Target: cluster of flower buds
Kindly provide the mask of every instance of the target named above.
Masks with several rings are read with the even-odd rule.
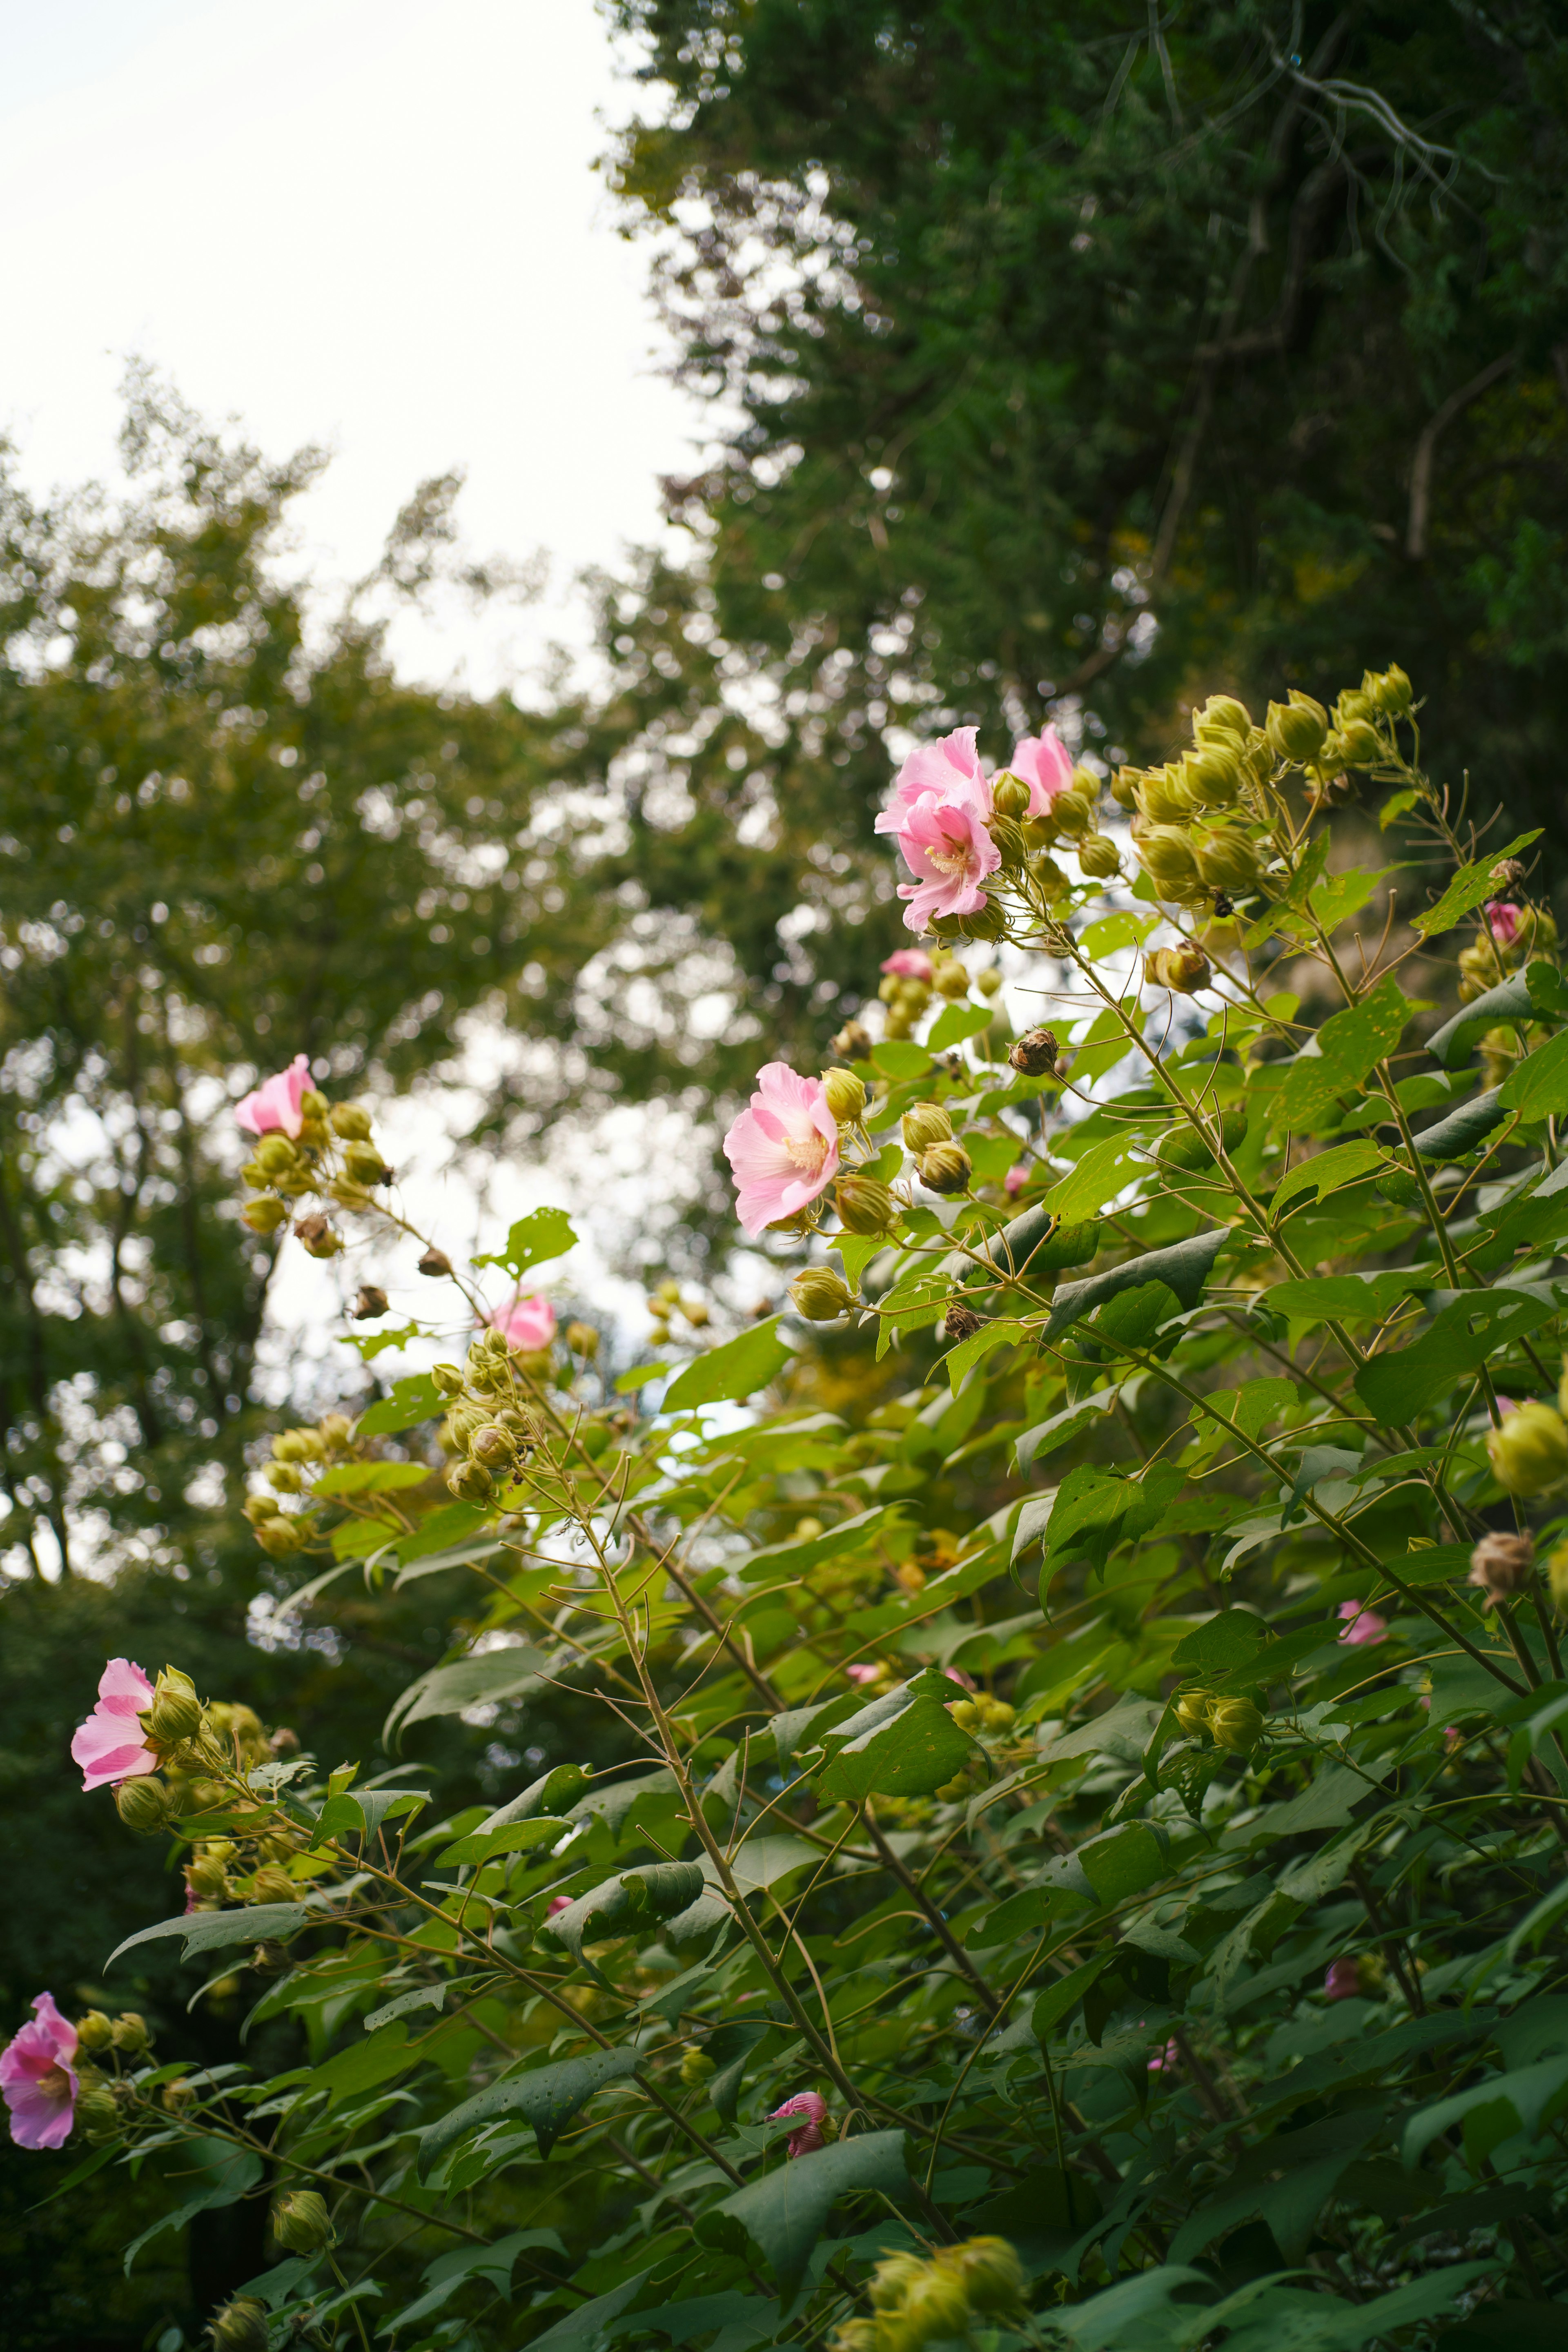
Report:
[[[927,1189],[943,1195],[962,1194],[969,1190],[973,1171],[969,1156],[954,1139],[949,1114],[938,1103],[923,1102],[913,1105],[900,1121],[903,1143],[914,1157],[920,1181]]]
[[[981,2236],[942,2248],[927,2258],[911,2252],[893,2255],[877,2265],[869,2288],[874,2318],[845,2322],[831,2339],[831,2352],[920,2352],[926,2344],[948,2340],[971,2341],[976,2322],[1017,2322],[1025,2312],[1026,2274],[1016,2249],[1001,2237]]]
[[[499,1488],[508,1483],[545,1436],[544,1422],[520,1385],[511,1348],[503,1330],[490,1325],[475,1337],[463,1367],[445,1362],[433,1367],[432,1381],[449,1403],[440,1433],[442,1444],[457,1459],[447,1473],[447,1486],[456,1498],[481,1505],[490,1502]]]
[[[977,1692],[973,1697],[960,1700],[949,1705],[948,1711],[956,1726],[974,1736],[1000,1737],[1012,1729],[1016,1717],[1016,1710],[1011,1705],[984,1692]]]
[[[289,1903],[300,1898],[300,1885],[285,1866],[305,1843],[304,1833],[273,1821],[257,1834],[247,1836],[240,1832],[204,1841],[194,1847],[184,1872],[191,1910],[216,1910],[230,1903],[255,1904]]]
[[[1177,1720],[1190,1738],[1210,1738],[1215,1747],[1228,1753],[1249,1754],[1265,1731],[1265,1716],[1254,1701],[1248,1697],[1191,1691],[1181,1694],[1174,1704]]]
[[[1080,764],[1072,768],[1064,788],[1052,793],[1047,805],[1029,814],[1032,801],[1037,803],[1041,795],[1024,776],[1006,769],[994,779],[992,792],[993,814],[989,830],[1005,874],[1026,866],[1048,899],[1060,895],[1069,885],[1049,852],[1062,842],[1069,843],[1084,874],[1099,879],[1111,879],[1121,871],[1116,844],[1097,827],[1101,780],[1089,768]]]
[[[1489,1432],[1487,1448],[1494,1476],[1505,1492],[1522,1497],[1531,1497],[1556,1488],[1568,1482],[1568,1424],[1556,1408],[1538,1401],[1530,1401],[1505,1412],[1500,1425]]]
[[[275,1434],[271,1445],[272,1459],[266,1467],[267,1486],[248,1494],[243,1507],[261,1548],[275,1559],[289,1559],[308,1546],[315,1533],[315,1521],[309,1507],[292,1513],[285,1509],[283,1497],[307,1495],[310,1475],[351,1455],[354,1425],[345,1414],[333,1412],[323,1416],[314,1426],[298,1426]]]
[[[264,1235],[276,1234],[295,1216],[294,1231],[310,1255],[325,1260],[340,1253],[343,1241],[321,1209],[296,1216],[299,1202],[314,1195],[352,1212],[374,1207],[375,1190],[391,1182],[394,1175],[374,1143],[370,1114],[355,1104],[332,1104],[309,1084],[305,1056],[300,1055],[289,1069],[271,1078],[237,1107],[236,1120],[257,1139],[242,1172],[254,1195],[240,1213],[249,1231]]]
[[[1193,718],[1193,748],[1158,768],[1120,770],[1111,789],[1121,804],[1134,813],[1131,830],[1137,855],[1158,898],[1194,908],[1258,894],[1264,887],[1268,847],[1263,790],[1272,772],[1275,756],[1268,732],[1255,727],[1244,705],[1230,696],[1215,695]]]
[[[710,1319],[709,1307],[702,1300],[686,1298],[679,1282],[673,1277],[667,1277],[660,1282],[647,1297],[647,1304],[654,1326],[649,1339],[654,1346],[662,1347],[669,1342],[672,1318],[679,1315],[694,1331],[705,1328]],[[572,1344],[572,1332],[584,1327],[574,1325],[567,1329],[568,1345]]]

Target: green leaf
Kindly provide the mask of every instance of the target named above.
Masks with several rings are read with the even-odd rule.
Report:
[[[1126,947],[1141,944],[1157,926],[1162,919],[1157,915],[1135,915],[1128,911],[1118,911],[1099,919],[1086,927],[1078,942],[1086,955],[1096,961]]]
[[[721,2024],[710,2035],[702,2047],[718,2070],[709,2081],[705,2092],[710,2105],[725,2122],[733,2125],[744,2074],[756,2049],[771,2029],[765,2022],[736,2021]]]
[[[583,1965],[583,1947],[591,1927],[595,1940],[605,1940],[613,1933],[625,1934],[653,1919],[668,1920],[678,1916],[705,1892],[703,1869],[696,1863],[676,1862],[640,1865],[598,1884],[547,1922],[549,1930],[567,1949],[576,1964]]]
[[[975,1007],[966,1003],[953,1003],[946,1005],[939,1014],[928,1036],[927,1045],[930,1053],[934,1054],[954,1045],[989,1027],[995,1017],[990,1006]]]
[[[367,1410],[357,1422],[357,1433],[360,1437],[395,1433],[431,1418],[438,1417],[445,1412],[447,1401],[427,1374],[419,1373],[395,1381],[389,1395]]]
[[[429,1465],[422,1462],[351,1462],[326,1470],[315,1481],[315,1490],[320,1496],[333,1497],[346,1495],[393,1492],[426,1483],[432,1477]]]
[[[476,1256],[471,1263],[477,1267],[498,1265],[519,1279],[534,1266],[560,1256],[575,1246],[577,1238],[568,1215],[561,1209],[546,1206],[533,1212],[512,1223],[505,1247],[500,1253]]]
[[[1116,1405],[1121,1390],[1114,1385],[1062,1410],[1020,1434],[1015,1442],[1015,1454],[1019,1470],[1026,1473],[1037,1460],[1051,1454]]]
[[[441,2308],[460,2287],[471,2281],[480,2281],[503,2296],[510,2295],[512,2273],[519,2252],[533,2248],[545,2248],[564,2257],[566,2250],[558,2232],[551,2228],[512,2232],[489,2245],[461,2248],[438,2257],[425,2269],[426,2292],[395,2314],[378,2330],[378,2336],[387,2336],[426,2318]]]
[[[1484,860],[1461,867],[1434,907],[1413,919],[1413,928],[1427,939],[1453,928],[1463,917],[1497,894],[1499,886],[1493,878],[1493,867],[1503,859],[1513,856],[1540,837],[1541,827],[1512,839],[1506,846],[1489,854]]]
[[[1442,1310],[1420,1337],[1363,1364],[1354,1377],[1354,1389],[1371,1412],[1386,1425],[1399,1427],[1443,1398],[1456,1382],[1510,1343],[1554,1318],[1556,1306],[1526,1291],[1500,1289],[1464,1295]]]
[[[644,2268],[625,2282],[573,2310],[553,2326],[531,2340],[528,2352],[597,2352],[610,2326],[637,2297],[651,2273]]]
[[[1089,1839],[1079,1850],[1078,1856],[1101,1906],[1110,1909],[1164,1875],[1170,1867],[1163,1847],[1152,1828],[1139,1822],[1125,1824],[1103,1836]]]
[[[931,1066],[931,1055],[925,1047],[910,1041],[883,1040],[874,1046],[871,1058],[874,1067],[885,1076],[897,1081],[925,1076]]]
[[[893,2197],[910,2191],[903,2132],[895,2130],[859,2134],[778,2165],[724,2200],[715,2210],[742,2230],[778,2278],[785,2303],[791,2302],[835,2202],[841,2197],[863,2190]],[[701,2216],[697,2233],[712,2243],[728,2234],[713,2228],[711,2216]]]
[[[468,1707],[521,1696],[537,1687],[541,1675],[551,1670],[552,1661],[539,1650],[524,1645],[493,1651],[437,1668],[413,1682],[395,1702],[383,1730],[383,1744],[394,1753],[406,1729],[418,1721],[461,1713]]]
[[[1147,1151],[1135,1137],[1114,1136],[1090,1145],[1069,1175],[1051,1189],[1043,1206],[1067,1223],[1091,1216],[1147,1170]]]
[[[707,1403],[744,1399],[772,1382],[795,1350],[792,1343],[780,1336],[780,1317],[773,1317],[694,1360],[676,1378],[663,1399],[662,1411],[671,1412]]]
[[[1412,1137],[1415,1152],[1424,1161],[1463,1158],[1484,1139],[1505,1118],[1499,1089],[1490,1089],[1466,1102],[1442,1120]]]
[[[562,2129],[602,2087],[633,2074],[637,2062],[636,2051],[624,2049],[598,2050],[500,2079],[450,2110],[421,2134],[416,2165],[421,2181],[426,2180],[441,2158],[467,2134],[506,2115],[519,2114],[535,2133],[541,2158],[546,2157]]]
[[[649,1382],[667,1374],[669,1370],[668,1363],[660,1361],[636,1367],[619,1375],[614,1383],[616,1393],[624,1395],[635,1392]]]
[[[1310,1277],[1274,1285],[1264,1296],[1266,1305],[1291,1319],[1320,1323],[1330,1320],[1384,1319],[1404,1294],[1422,1287],[1431,1277],[1418,1268],[1391,1270],[1373,1276],[1348,1275]]]
[[[1030,2022],[1035,2037],[1044,2048],[1051,2033],[1061,2021],[1068,2017],[1079,2000],[1113,1960],[1114,1952],[1108,1950],[1072,1969],[1040,1993],[1033,2005]]]
[[[1426,1051],[1444,1066],[1451,1069],[1459,1064],[1474,1043],[1493,1026],[1528,1024],[1541,1017],[1531,990],[1531,972],[1544,970],[1556,978],[1554,967],[1537,965],[1528,967],[1486,992],[1440,1026],[1427,1041]]]
[[[406,2024],[400,2019],[340,2053],[311,2071],[311,2088],[327,2090],[330,2108],[409,2071],[426,2055],[420,2045],[408,2045]]]
[[[472,1832],[435,1857],[435,1866],[438,1868],[483,1864],[503,1853],[527,1852],[549,1843],[565,1833],[569,1825],[564,1820],[538,1816]]]
[[[1291,1170],[1278,1185],[1271,1205],[1276,1215],[1285,1202],[1310,1192],[1316,1200],[1361,1180],[1387,1163],[1387,1154],[1373,1141],[1363,1138],[1320,1152]]]
[[[946,1678],[929,1670],[848,1718],[831,1734],[832,1754],[815,1779],[815,1786],[825,1795],[859,1801],[871,1795],[914,1797],[929,1795],[959,1774],[976,1745],[953,1721],[947,1706],[959,1694]]]
[[[1421,796],[1417,790],[1407,788],[1396,792],[1387,798],[1378,811],[1379,830],[1386,831],[1389,825],[1419,803]]]
[[[147,2243],[169,2228],[182,2228],[202,2212],[225,2208],[237,2202],[260,2181],[265,2168],[261,2158],[222,2138],[202,2137],[184,2144],[178,2155],[174,2179],[189,2179],[194,2171],[200,2184],[181,2204],[144,2230],[127,2245],[123,2258],[124,2275],[130,2276],[136,2255]]]
[[[1568,1108],[1568,1030],[1563,1030],[1519,1063],[1500,1087],[1498,1099],[1504,1109],[1517,1112],[1525,1121],[1561,1117]]]
[[[1260,1644],[1268,1641],[1268,1628],[1247,1610],[1227,1609],[1218,1612],[1176,1643],[1171,1654],[1171,1666],[1179,1673],[1219,1671],[1251,1663]]]
[[[1027,1328],[1016,1321],[999,1318],[984,1324],[981,1329],[948,1350],[943,1364],[952,1391],[955,1395],[973,1366],[999,1347],[1018,1342],[1031,1336]]]
[[[232,1945],[283,1941],[306,1926],[329,1924],[331,1915],[302,1902],[259,1905],[206,1913],[197,1912],[171,1918],[137,1932],[121,1942],[104,1963],[106,1969],[131,1949],[164,1937],[182,1937],[185,1959]]]
[[[853,1516],[819,1535],[761,1548],[735,1570],[745,1582],[765,1589],[800,1578],[827,1561],[847,1556],[886,1538],[900,1525],[907,1506],[887,1503]]]
[[[1405,1000],[1390,973],[1359,1004],[1334,1014],[1315,1033],[1315,1052],[1301,1052],[1290,1065],[1275,1099],[1275,1124],[1294,1129],[1311,1128],[1341,1096],[1355,1092],[1373,1067],[1394,1049],[1416,1004]]]
[[[1354,866],[1329,875],[1310,890],[1308,904],[1325,931],[1330,932],[1368,903],[1380,885],[1389,875],[1404,870],[1398,864],[1379,870]]]
[[[1162,1282],[1173,1293],[1182,1307],[1191,1310],[1198,1302],[1220,1252],[1232,1238],[1229,1228],[1221,1227],[1150,1253],[1107,1272],[1058,1287],[1044,1336],[1047,1343],[1074,1322],[1082,1320],[1121,1292],[1152,1282]]]
[[[1560,2053],[1504,2074],[1490,2074],[1454,2095],[1417,2111],[1406,2124],[1402,2145],[1403,2162],[1413,2169],[1431,2142],[1462,2121],[1467,2158],[1476,2168],[1504,2140],[1521,2132],[1531,2138],[1568,2108],[1568,2054]]]

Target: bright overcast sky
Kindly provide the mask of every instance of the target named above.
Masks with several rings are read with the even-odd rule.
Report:
[[[428,676],[466,668],[479,688],[535,663],[551,638],[584,641],[572,574],[657,531],[658,473],[686,467],[698,443],[698,412],[658,373],[661,337],[645,290],[647,255],[615,234],[612,203],[590,166],[630,100],[592,0],[0,0],[0,212],[7,222],[5,297],[0,310],[0,417],[33,488],[113,475],[119,383],[128,354],[144,357],[209,417],[237,416],[269,454],[320,441],[335,452],[331,469],[303,511],[302,558],[323,583],[368,572],[393,516],[417,480],[460,465],[469,476],[459,519],[477,552],[552,558],[544,604],[479,621],[455,607],[440,625],[399,625],[404,664]]]

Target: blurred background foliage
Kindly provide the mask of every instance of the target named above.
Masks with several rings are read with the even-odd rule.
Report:
[[[608,0],[643,60],[644,96],[605,168],[653,263],[686,379],[712,403],[712,462],[668,491],[686,537],[598,587],[604,675],[535,709],[400,680],[384,650],[387,602],[457,577],[479,596],[506,583],[460,557],[449,478],[414,493],[376,572],[332,614],[289,570],[288,509],[321,459],[274,461],[213,431],[144,373],[131,382],[124,443],[131,493],[38,503],[0,480],[0,1390],[7,1880],[58,1891],[8,1913],[0,1956],[6,2019],[157,1907],[63,1760],[106,1654],[178,1660],[217,1693],[241,1684],[328,1758],[374,1754],[386,1698],[432,1657],[440,1611],[337,1611],[321,1650],[248,1647],[246,1613],[267,1580],[238,1509],[241,1463],[268,1425],[260,1341],[273,1254],[234,1220],[232,1100],[249,1077],[307,1050],[340,1087],[416,1086],[479,1033],[494,1040],[472,1140],[510,1154],[615,1101],[723,1108],[771,1052],[815,1067],[902,929],[868,819],[910,734],[977,721],[992,755],[1051,717],[1104,761],[1162,757],[1195,698],[1338,684],[1366,655],[1406,667],[1477,809],[1535,824],[1560,887],[1568,627],[1568,24],[1546,0],[1149,10],[994,0]],[[22,2346],[129,2345],[189,2308],[178,2251],[124,2287],[110,2253],[22,2218],[37,2181],[0,2158],[0,2262],[25,2282]],[[506,1727],[448,1727],[426,1752],[462,1783],[509,1771]],[[588,1735],[541,1712],[527,1734],[552,1761]],[[205,2296],[246,2273],[247,2256],[208,2241]],[[695,1167],[691,1247],[722,1224]]]

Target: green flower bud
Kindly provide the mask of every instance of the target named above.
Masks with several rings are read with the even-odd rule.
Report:
[[[687,2045],[679,2071],[680,2083],[686,2087],[694,2089],[699,2087],[717,2072],[716,2063],[708,2053],[697,2045]]]
[[[492,1472],[509,1467],[514,1460],[517,1449],[513,1433],[506,1427],[495,1422],[483,1422],[468,1439],[467,1451],[471,1461],[478,1462]]]
[[[1183,941],[1176,946],[1147,950],[1144,961],[1145,977],[1152,985],[1191,995],[1208,983],[1211,974],[1207,959],[1194,942]]]
[[[431,1373],[432,1381],[442,1394],[449,1397],[460,1395],[464,1385],[464,1376],[460,1368],[451,1363],[442,1362],[433,1366]]]
[[[1194,895],[1200,885],[1195,856],[1188,834],[1170,824],[1153,824],[1138,837],[1135,844],[1138,856],[1158,893],[1163,898],[1178,899]]]
[[[373,1125],[369,1114],[360,1106],[350,1104],[339,1104],[331,1107],[328,1115],[331,1127],[335,1135],[345,1141],[369,1142],[373,1133]]]
[[[1216,1746],[1228,1752],[1247,1754],[1256,1746],[1265,1728],[1265,1717],[1256,1704],[1245,1696],[1224,1696],[1213,1699],[1208,1709],[1208,1727]]]
[[[940,924],[951,923],[954,934],[971,940],[994,942],[1005,937],[1007,927],[1006,908],[994,897],[971,914],[937,919]]]
[[[1193,719],[1194,739],[1205,743],[1229,737],[1245,746],[1251,732],[1252,723],[1246,707],[1237,698],[1220,693],[1209,698]]]
[[[190,1677],[166,1665],[158,1677],[152,1704],[139,1717],[151,1738],[160,1746],[171,1747],[193,1737],[202,1725],[202,1707]]]
[[[1247,835],[1236,828],[1217,827],[1195,830],[1192,837],[1199,874],[1204,882],[1228,894],[1247,894],[1257,890],[1261,881],[1261,870],[1257,850]]]
[[[902,1139],[907,1148],[918,1155],[936,1144],[952,1140],[952,1130],[949,1116],[943,1108],[934,1103],[921,1102],[914,1105],[902,1118],[901,1128]]]
[[[1328,713],[1317,700],[1293,688],[1286,704],[1269,702],[1265,732],[1268,746],[1278,759],[1300,767],[1316,761],[1329,730]]]
[[[1025,864],[1029,855],[1031,845],[1025,833],[1016,821],[1005,815],[994,814],[986,827],[1001,861],[1001,871],[1015,872]]]
[[[1348,724],[1358,721],[1371,721],[1375,716],[1376,706],[1370,693],[1366,690],[1363,673],[1363,686],[1342,690],[1337,698],[1334,712],[1335,726],[1342,730]]]
[[[836,1319],[854,1304],[853,1295],[842,1278],[826,1267],[814,1266],[805,1269],[795,1277],[790,1286],[792,1299],[802,1316],[814,1322],[826,1322]]]
[[[1115,876],[1121,872],[1121,861],[1115,844],[1107,835],[1089,832],[1077,845],[1077,853],[1081,869],[1089,877],[1105,879]]]
[[[1179,763],[1145,770],[1136,788],[1135,798],[1137,809],[1152,826],[1181,826],[1189,822],[1196,811],[1197,799]]]
[[[994,779],[992,797],[994,808],[1001,814],[1011,819],[1021,819],[1029,813],[1030,789],[1026,782],[1010,771],[1004,771]]]
[[[139,2013],[127,2012],[120,2015],[112,2021],[110,2029],[110,2044],[117,2051],[129,2055],[140,2054],[150,2047],[151,2040],[143,2019]]]
[[[271,1558],[285,1559],[292,1557],[304,1548],[313,1531],[310,1521],[302,1517],[268,1517],[256,1525],[256,1541]]]
[[[287,1463],[319,1462],[324,1458],[326,1449],[319,1432],[315,1428],[297,1427],[278,1433],[272,1440],[271,1450],[274,1459]]]
[[[1198,1738],[1206,1735],[1209,1728],[1209,1709],[1211,1702],[1207,1695],[1200,1692],[1182,1693],[1175,1701],[1175,1712],[1178,1723],[1188,1737]]]
[[[943,959],[934,969],[932,985],[945,1000],[960,1000],[968,993],[970,983],[967,969],[958,959],[950,956]]]
[[[838,1179],[833,1194],[839,1219],[847,1232],[865,1236],[885,1232],[894,1224],[900,1207],[889,1187],[874,1179],[852,1172]]]
[[[826,1072],[823,1078],[824,1095],[829,1114],[839,1126],[855,1123],[862,1117],[867,1102],[865,1083],[851,1070],[836,1067]]]
[[[1100,792],[1100,778],[1082,765],[1074,768],[1068,791],[1055,796],[1051,803],[1051,815],[1058,832],[1070,838],[1088,829],[1092,824]]]
[[[287,1203],[274,1196],[269,1195],[247,1202],[241,1212],[241,1222],[251,1231],[262,1236],[269,1236],[289,1222],[289,1213]]]
[[[1357,719],[1341,728],[1335,737],[1329,740],[1344,766],[1365,769],[1374,765],[1383,755],[1384,747],[1375,728],[1369,720]]]
[[[111,2021],[105,2012],[92,2009],[78,2021],[77,2029],[79,2046],[90,2052],[105,2049],[110,2045],[112,2031]]]
[[[374,1205],[374,1197],[366,1186],[346,1176],[332,1177],[326,1188],[328,1194],[339,1206],[352,1210],[364,1210]]]
[[[1131,765],[1125,765],[1116,771],[1111,779],[1110,787],[1112,798],[1118,806],[1130,813],[1137,804],[1137,793],[1144,772]]]
[[[447,1474],[446,1483],[449,1492],[458,1499],[481,1505],[489,1503],[494,1496],[494,1481],[489,1473],[479,1463],[467,1460],[454,1465]]]
[[[930,1003],[931,992],[929,984],[923,980],[914,976],[904,976],[897,979],[894,1003],[911,1018],[918,1018]]]
[[[963,2277],[938,2261],[921,2266],[921,2275],[910,2282],[899,2308],[883,2320],[879,2331],[879,2343],[886,2352],[917,2352],[930,2342],[964,2337],[968,2335],[971,2307]]]
[[[274,1130],[262,1136],[257,1143],[252,1154],[252,1162],[270,1176],[277,1176],[291,1171],[295,1166],[299,1156],[294,1142],[279,1131]]]
[[[123,1823],[138,1834],[156,1835],[167,1826],[170,1817],[168,1796],[163,1783],[153,1776],[140,1775],[119,1783],[114,1791],[115,1809]]]
[[[1368,672],[1363,675],[1363,688],[1378,710],[1385,715],[1398,717],[1408,716],[1414,706],[1413,688],[1409,677],[1398,665],[1393,665],[1382,674]]]
[[[1505,1416],[1500,1426],[1489,1432],[1486,1444],[1495,1477],[1506,1492],[1527,1497],[1540,1494],[1568,1480],[1568,1424],[1552,1406],[1531,1400]]]
[[[1021,2260],[1010,2242],[997,2236],[981,2236],[942,2250],[936,2258],[939,2264],[955,2269],[963,2282],[973,2311],[989,2315],[1016,2314],[1022,2306],[1026,2282]]]
[[[942,1194],[960,1194],[968,1189],[972,1174],[972,1163],[968,1154],[954,1141],[940,1141],[925,1151],[918,1161],[920,1180],[928,1189]]]
[[[1548,1582],[1553,1603],[1561,1611],[1568,1612],[1568,1542],[1556,1545],[1547,1558],[1545,1564]]]
[[[347,1146],[343,1154],[343,1163],[347,1174],[353,1181],[364,1186],[376,1186],[390,1182],[392,1172],[384,1161],[378,1150],[372,1144],[365,1142],[353,1142]]]
[[[567,1323],[563,1336],[569,1351],[585,1361],[593,1360],[597,1355],[601,1338],[596,1328],[579,1320]]]
[[[268,2352],[269,2335],[266,2305],[247,2296],[232,2301],[220,2308],[207,2327],[215,2352]]]
[[[86,2091],[76,2103],[76,2119],[83,2130],[89,2146],[101,2146],[117,2137],[121,2126],[120,2106],[112,2090],[107,2084],[100,2084]]]
[[[1184,757],[1181,764],[1184,779],[1200,805],[1206,808],[1229,807],[1238,799],[1243,781],[1241,764],[1234,740],[1222,740],[1205,744]]]
[[[280,2245],[296,2253],[308,2254],[333,2242],[335,2235],[325,2201],[318,2192],[310,2189],[295,2189],[282,2196],[272,2208],[271,2223],[273,2236]]]
[[[300,1884],[290,1877],[287,1870],[275,1864],[270,1864],[252,1873],[246,1899],[252,1904],[273,1904],[290,1903],[300,1900],[302,1891]]]

